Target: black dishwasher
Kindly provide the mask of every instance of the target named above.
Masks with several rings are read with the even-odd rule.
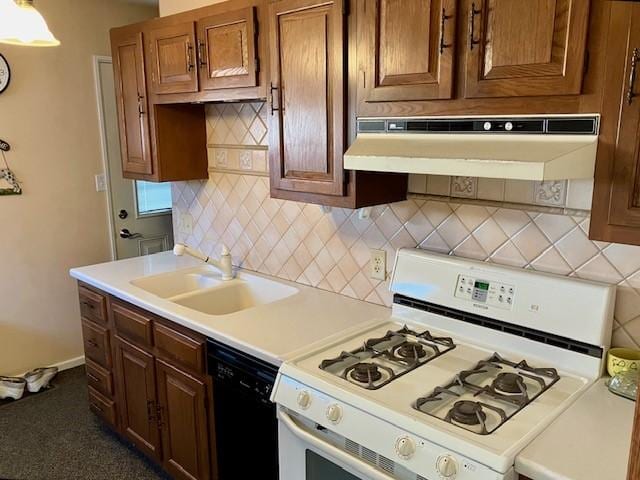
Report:
[[[209,339],[208,344],[208,371],[213,380],[213,393],[218,467],[220,480],[257,479],[278,480],[278,449],[276,407],[269,400],[277,372],[277,367]]]

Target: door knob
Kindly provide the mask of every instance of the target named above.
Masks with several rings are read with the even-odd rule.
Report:
[[[142,237],[142,235],[138,233],[131,233],[128,229],[124,228],[120,230],[119,234],[121,238],[126,239],[132,239]]]
[[[128,212],[125,210],[123,209],[119,211],[118,217],[121,219],[126,219],[128,216]]]

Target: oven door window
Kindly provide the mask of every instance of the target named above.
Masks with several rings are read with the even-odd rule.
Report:
[[[306,450],[306,480],[362,480],[347,472],[340,467],[321,456],[310,450]]]

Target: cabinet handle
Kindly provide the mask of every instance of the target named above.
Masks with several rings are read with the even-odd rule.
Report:
[[[150,400],[148,401],[147,402],[147,409],[148,421],[150,422],[154,421],[155,418],[154,413],[155,408],[154,407],[154,401]]]
[[[143,101],[145,97],[139,94],[138,94],[137,100],[138,98],[138,108],[139,116],[141,117],[146,113],[144,109],[143,102]]]
[[[476,5],[473,1],[472,6],[470,13],[469,28],[469,47],[472,51],[475,45],[480,44],[480,40],[475,40],[475,19],[476,15],[480,15],[483,11],[480,9],[476,9]]]
[[[204,55],[206,46],[204,42],[200,42],[198,46],[198,59],[200,68],[203,68],[207,66],[207,64],[205,61]]]
[[[274,86],[272,82],[270,85],[271,109],[271,115],[273,116],[275,111],[285,110],[280,106],[279,108],[275,108],[274,105],[274,92],[278,92],[279,88],[278,86]]]
[[[90,379],[97,383],[100,383],[100,381],[97,377],[90,373],[87,373],[87,375],[89,378]]]
[[[193,60],[193,47],[189,41],[187,44],[187,67],[189,72],[193,71],[195,67]]]
[[[447,44],[445,42],[445,27],[446,21],[450,20],[454,15],[447,15],[444,7],[442,10],[441,22],[440,41],[439,48],[441,56],[444,52],[444,48],[449,48],[453,45],[451,43]]]
[[[95,307],[94,305],[86,301],[82,301],[81,304],[86,307],[90,309],[94,309]]]
[[[104,412],[103,408],[102,408],[96,404],[95,403],[91,403],[90,406],[95,409],[99,411],[99,412],[104,414]]]
[[[629,83],[627,94],[626,93],[627,102],[630,106],[632,104],[633,100],[638,94],[635,93],[635,85],[636,79],[637,65],[640,60],[640,48],[634,48],[631,59]]]
[[[95,340],[91,339],[87,340],[87,342],[91,347],[98,348],[98,344]]]
[[[164,424],[163,417],[163,411],[164,409],[160,404],[156,405],[156,412],[157,424],[160,429]]]

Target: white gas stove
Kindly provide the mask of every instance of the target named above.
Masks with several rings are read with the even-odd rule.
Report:
[[[610,337],[616,287],[407,249],[398,252],[391,284],[394,300],[391,320],[340,333],[281,366],[272,398],[278,403],[280,464],[280,480],[362,480],[515,479],[513,466],[516,455],[601,375]]]

